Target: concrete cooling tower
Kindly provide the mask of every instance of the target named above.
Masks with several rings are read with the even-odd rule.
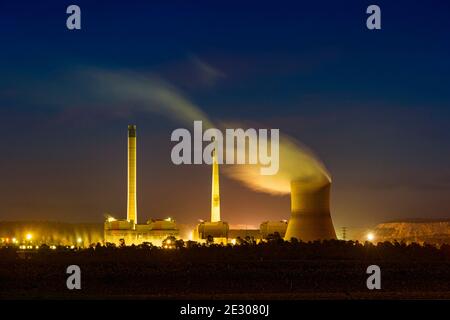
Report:
[[[331,218],[329,206],[330,198],[330,183],[326,183],[321,185],[310,185],[306,184],[301,181],[291,181],[291,217],[288,224],[285,236],[285,240],[291,240],[291,238],[296,238],[303,241],[325,240],[336,239],[336,235]]]

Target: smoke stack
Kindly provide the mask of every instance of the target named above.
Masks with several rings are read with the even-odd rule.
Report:
[[[137,222],[137,210],[136,187],[136,125],[129,125],[128,128],[128,186],[127,209],[127,220],[133,224],[133,227]]]
[[[330,189],[331,183],[328,182],[324,184],[311,186],[301,181],[291,181],[291,217],[288,224],[285,236],[285,240],[291,240],[291,238],[296,238],[303,241],[323,240],[336,239],[336,235],[331,218],[329,206],[330,198]]]
[[[216,222],[221,221],[220,212],[220,205],[219,182],[219,168],[216,153],[216,147],[213,152],[212,175],[212,181],[211,204],[211,222]]]

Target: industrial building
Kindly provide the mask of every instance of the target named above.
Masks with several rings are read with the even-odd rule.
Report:
[[[284,239],[287,228],[288,223],[286,219],[281,221],[269,221],[263,222],[260,226],[260,235],[262,239],[267,239],[271,236],[278,234],[282,239],[283,237]]]
[[[281,221],[265,221],[260,225],[259,229],[230,229],[228,232],[228,243],[238,243],[237,239],[258,243],[261,241],[266,240],[277,237],[277,236],[281,239],[283,239],[285,235],[287,227],[287,220],[283,220]]]
[[[227,222],[221,221],[220,206],[219,176],[219,168],[215,148],[212,155],[212,178],[211,201],[211,221],[205,222],[204,221],[197,225],[193,233],[194,240],[201,242],[207,241],[211,241],[215,243],[221,243],[225,244],[228,242],[228,238],[229,226]]]
[[[287,240],[295,239],[306,241],[337,239],[331,218],[329,207],[330,181],[320,185],[304,184],[300,181],[291,181],[291,218],[287,221],[266,221],[261,224],[259,229],[230,229],[229,224],[221,219],[220,202],[219,167],[215,148],[212,154],[211,206],[210,221],[202,221],[193,230],[192,239],[199,242],[209,242],[226,244],[230,243],[234,244],[239,238],[248,241],[257,242],[278,237]],[[104,224],[104,243],[113,243],[119,246],[124,245],[141,244],[147,242],[156,245],[160,245],[169,237],[180,238],[180,229],[172,218],[162,219],[152,219],[143,224],[138,224],[137,203],[137,169],[136,160],[137,148],[136,125],[128,125],[128,158],[127,219],[116,219],[112,217],[108,217]]]
[[[267,221],[262,223],[259,229],[230,229],[229,224],[226,222],[221,220],[220,208],[219,175],[219,168],[216,156],[215,149],[212,156],[212,179],[211,202],[211,221],[203,221],[194,229],[194,240],[201,242],[205,242],[205,241],[225,244],[230,243],[235,244],[237,239],[240,239],[253,242],[259,242],[267,239],[271,236],[278,234],[282,238],[284,237],[287,229],[287,221]]]
[[[179,237],[179,230],[175,221],[171,218],[163,219],[154,219],[150,220],[145,224],[138,224],[137,215],[137,190],[136,185],[137,181],[136,172],[137,168],[136,163],[137,148],[136,125],[128,125],[128,166],[127,219],[116,219],[109,216],[104,224],[104,239],[105,243],[112,243],[119,246],[124,245],[141,244],[147,242],[156,245],[161,245],[166,238],[172,236]]]

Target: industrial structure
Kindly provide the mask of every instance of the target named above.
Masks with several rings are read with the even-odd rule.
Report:
[[[128,125],[128,161],[127,208],[127,220],[116,219],[112,217],[108,217],[104,224],[104,239],[105,243],[113,243],[117,245],[122,245],[141,244],[147,242],[156,245],[161,245],[164,240],[171,236],[177,237],[179,234],[179,230],[175,221],[171,218],[163,219],[154,219],[150,220],[145,224],[138,224],[137,217],[137,191],[136,176],[137,168],[136,164],[137,158],[137,148],[136,125]]]
[[[215,147],[212,153],[211,204],[210,221],[201,221],[194,229],[192,239],[199,242],[234,243],[240,239],[257,242],[267,239],[281,239],[290,240],[294,238],[304,241],[309,241],[331,239],[337,239],[331,218],[329,207],[330,183],[328,182],[318,185],[305,184],[300,181],[291,181],[291,217],[289,221],[266,221],[261,224],[259,229],[230,229],[229,224],[221,219],[220,204],[219,166]],[[166,238],[173,237],[178,238],[181,232],[175,221],[171,218],[163,219],[152,219],[143,224],[138,224],[137,199],[137,138],[135,125],[128,125],[128,144],[127,155],[128,159],[127,176],[127,219],[116,219],[112,217],[108,217],[104,224],[104,243],[113,243],[117,245],[123,245],[140,244],[146,242],[156,245],[161,245]]]
[[[128,128],[128,182],[127,186],[128,190],[127,197],[127,222],[128,220],[134,229],[137,222],[137,209],[136,186],[136,152],[136,126],[131,124]]]
[[[240,239],[253,242],[258,242],[277,235],[281,238],[285,236],[287,225],[287,221],[267,221],[262,223],[259,230],[257,229],[230,229],[229,224],[226,222],[221,220],[220,207],[219,176],[219,167],[216,154],[215,148],[212,154],[212,179],[211,202],[211,221],[203,221],[197,225],[194,231],[194,240],[202,242],[205,241],[225,244],[230,243],[235,244],[237,239]]]
[[[300,181],[291,181],[291,215],[284,238],[289,241],[293,238],[304,241],[325,240],[336,239],[336,235],[331,218],[329,203],[330,199],[330,190],[331,182],[327,182],[320,184],[307,184]]]
[[[267,239],[271,237],[272,236],[278,235],[280,238],[284,238],[287,228],[288,223],[286,219],[281,221],[267,221],[262,223],[259,230],[260,232],[260,237],[263,239]]]
[[[216,148],[214,148],[212,155],[212,172],[211,207],[211,220],[208,222],[203,221],[199,224],[197,226],[194,231],[194,240],[201,241],[212,241],[218,243],[222,243],[227,244],[228,239],[229,226],[227,222],[221,221],[220,206],[219,171],[219,167],[216,152]]]
[[[219,172],[219,168],[216,153],[216,149],[213,150],[212,161],[212,180],[211,203],[211,222],[217,222],[221,221],[220,209],[220,205]]]

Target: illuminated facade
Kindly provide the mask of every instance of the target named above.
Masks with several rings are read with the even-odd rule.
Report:
[[[195,237],[194,240],[202,242],[204,240],[210,240],[216,243],[221,243],[226,244],[228,240],[229,227],[228,223],[221,221],[215,222],[202,222],[198,224],[194,232]]]
[[[262,239],[267,239],[271,236],[273,236],[277,233],[282,239],[283,237],[284,239],[287,228],[287,224],[288,224],[286,220],[282,220],[284,221],[269,221],[263,222],[260,226],[260,235]]]
[[[128,125],[128,166],[127,170],[128,174],[127,193],[127,219],[116,219],[109,217],[104,224],[104,239],[105,243],[112,243],[116,245],[135,245],[145,243],[151,243],[154,245],[161,245],[166,238],[172,236],[179,237],[179,230],[174,220],[170,218],[162,220],[151,220],[144,224],[137,224],[137,200],[136,196],[137,192],[136,183],[137,168],[136,163],[137,148],[136,125]]]
[[[221,221],[220,206],[219,176],[219,167],[215,148],[212,155],[212,174],[211,197],[211,222],[203,222],[199,223],[194,231],[194,240],[202,242],[203,241],[211,240],[216,243],[221,243],[226,244],[228,240],[228,236],[229,226],[227,222]]]
[[[180,234],[175,221],[169,218],[162,220],[151,220],[144,224],[133,224],[127,220],[116,220],[110,219],[106,221],[104,226],[105,236],[105,243],[113,243],[117,246],[126,245],[136,245],[144,243],[149,243],[160,246],[165,239],[171,236],[178,237]]]

